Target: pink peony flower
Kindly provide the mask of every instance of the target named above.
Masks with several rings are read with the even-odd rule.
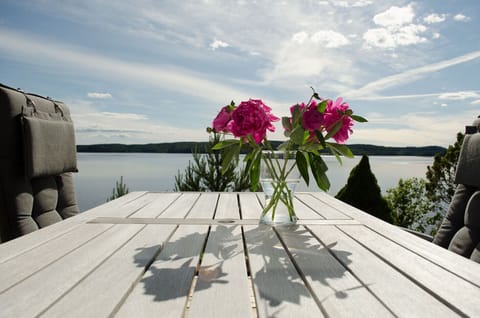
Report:
[[[317,103],[313,100],[310,104],[307,109],[303,114],[302,120],[303,126],[307,131],[313,132],[316,130],[320,130],[323,124],[324,120],[324,115],[318,111],[317,107]]]
[[[232,112],[232,119],[228,124],[228,129],[232,132],[235,137],[246,137],[250,134],[257,144],[261,143],[266,136],[266,131],[269,130],[273,132],[275,128],[272,123],[280,119],[271,113],[270,114],[271,109],[260,100],[251,99],[246,102],[241,102],[239,106]]]
[[[230,132],[228,128],[228,124],[232,119],[232,113],[229,109],[228,105],[222,108],[213,121],[212,125],[213,129],[217,132],[226,132],[226,133]]]
[[[306,108],[305,103],[301,102],[303,103],[292,105],[290,108],[290,113],[293,115],[294,108],[297,106],[299,106],[300,110],[301,111],[302,111]]]
[[[340,96],[335,102],[328,100],[327,106],[324,115],[324,124],[328,133],[333,128],[338,121],[342,121],[342,125],[340,129],[333,137],[336,142],[341,144],[345,143],[348,138],[353,131],[352,129],[353,125],[353,120],[348,116],[343,115],[349,108],[348,104],[343,102],[343,100]]]

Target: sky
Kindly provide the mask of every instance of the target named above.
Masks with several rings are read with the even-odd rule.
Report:
[[[421,1],[359,0],[293,1],[137,0],[133,1],[75,0],[0,0],[0,83],[63,101],[69,106],[75,126],[77,144],[119,143],[132,144],[209,140],[206,130],[221,107],[233,100],[237,103],[251,98],[262,99],[278,117],[288,115],[290,105],[308,101],[313,89],[324,98],[343,97],[356,114],[368,119],[368,123],[356,123],[349,144],[363,143],[390,146],[447,146],[455,142],[457,132],[462,132],[480,113],[480,2],[476,0],[427,0]],[[267,135],[271,139],[282,139],[281,125],[277,123],[277,132]]]

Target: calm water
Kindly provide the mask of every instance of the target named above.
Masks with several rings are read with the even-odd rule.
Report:
[[[115,183],[122,175],[130,191],[173,191],[175,178],[179,170],[183,172],[188,163],[192,158],[192,154],[158,154],[136,153],[77,153],[79,173],[74,174],[77,198],[80,209],[84,211],[105,202],[107,198],[111,196]],[[376,177],[383,192],[396,186],[400,178],[425,177],[426,167],[434,162],[432,157],[391,157],[373,156],[369,158],[372,170]],[[330,194],[334,195],[346,184],[350,171],[359,161],[361,157],[343,160],[343,165],[340,165],[334,157],[325,156],[324,158],[330,168],[327,174],[331,183]],[[317,190],[311,184],[309,188],[304,184],[299,184],[298,191]]]

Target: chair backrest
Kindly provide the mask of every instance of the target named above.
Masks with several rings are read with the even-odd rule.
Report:
[[[455,180],[457,187],[446,215],[433,242],[454,252],[469,258],[480,263],[480,117],[474,121],[473,126],[467,126],[466,133],[461,149],[456,171]]]
[[[0,84],[0,227],[0,243],[31,232],[79,213],[79,209],[76,202],[72,172],[76,171],[76,152],[73,126],[68,107],[61,102],[33,94],[28,94],[4,85]]]

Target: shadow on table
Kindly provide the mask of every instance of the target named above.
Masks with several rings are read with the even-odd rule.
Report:
[[[335,250],[335,254],[341,258],[344,265],[340,263],[332,256],[331,252],[336,244],[325,246],[312,236],[308,230],[301,226],[279,227],[275,230],[266,226],[259,226],[255,228],[245,232],[252,271],[252,277],[258,293],[257,301],[264,302],[264,306],[258,303],[260,311],[261,307],[265,310],[279,307],[286,302],[300,304],[302,297],[311,298],[311,293],[304,280],[310,281],[308,284],[319,282],[325,294],[329,297],[344,298],[348,297],[348,290],[336,290],[329,282],[343,277],[348,270],[344,267],[350,263],[349,257],[351,253],[345,251]],[[284,246],[288,246],[288,255],[285,251]],[[322,302],[323,298],[318,300]]]
[[[334,259],[329,250],[333,248],[335,244],[326,247],[310,235],[304,227],[297,226],[287,231],[277,230],[269,226],[247,227],[243,234],[239,229],[238,225],[227,226],[219,225],[211,229],[209,236],[216,237],[215,244],[203,253],[203,259],[209,258],[208,266],[201,266],[197,268],[199,263],[198,258],[205,244],[207,233],[200,233],[196,232],[184,235],[177,239],[167,242],[147,271],[141,281],[146,294],[155,296],[155,301],[161,301],[188,297],[195,274],[199,274],[195,287],[196,291],[211,288],[216,284],[226,284],[229,280],[228,274],[223,271],[223,264],[227,260],[244,253],[242,239],[242,235],[245,237],[248,254],[248,261],[255,288],[257,302],[265,302],[268,307],[278,307],[287,302],[300,304],[302,297],[311,298],[311,294],[304,281],[306,274],[313,281],[318,281],[323,286],[331,290],[330,295],[339,298],[344,298],[348,296],[347,291],[337,290],[329,284],[329,280],[342,277],[347,270]],[[134,259],[135,263],[141,267],[148,266],[147,260],[157,253],[161,246],[140,248]],[[325,270],[320,271],[314,270],[310,271],[313,275],[306,273],[298,273],[296,264],[301,264],[302,269],[306,270],[324,265]],[[342,255],[341,259],[345,266],[349,263],[348,257],[350,253],[343,251],[336,250],[335,255]],[[286,253],[282,244],[287,244],[290,255]],[[327,264],[317,263],[323,259],[328,259]],[[331,270],[332,260],[336,270]],[[212,264],[212,259],[218,261]]]
[[[207,230],[203,233],[196,232],[187,234],[173,240],[167,242],[163,247],[159,245],[155,246],[137,249],[139,251],[134,257],[134,262],[140,267],[149,267],[141,281],[143,285],[145,294],[151,295],[155,295],[154,301],[162,301],[184,297],[188,297],[195,274],[199,274],[195,288],[197,291],[210,288],[215,284],[224,284],[229,282],[223,278],[228,275],[222,271],[222,267],[224,260],[232,256],[234,249],[241,249],[238,244],[229,244],[233,236],[231,232],[233,227],[218,226],[214,234],[211,231],[209,235],[217,235],[219,240],[225,243],[214,253],[210,253],[218,259],[218,263],[205,266],[198,266],[199,262],[198,258],[201,253],[204,246],[207,235]],[[150,267],[147,260],[153,258],[160,250],[160,252]]]

